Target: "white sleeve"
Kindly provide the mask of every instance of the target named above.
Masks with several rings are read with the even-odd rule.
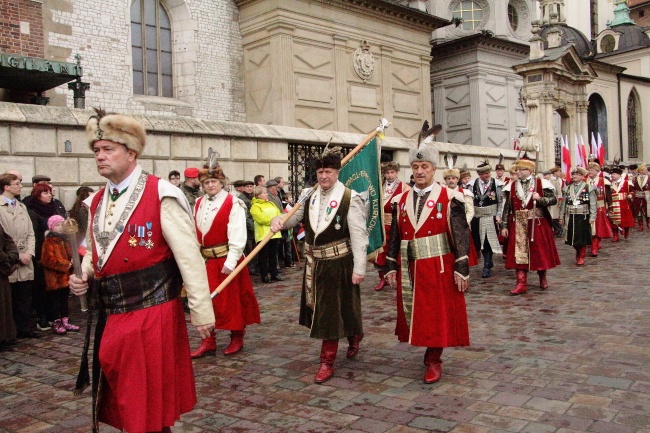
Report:
[[[229,251],[225,262],[225,266],[232,271],[236,268],[238,260],[241,258],[247,241],[246,218],[246,205],[239,199],[233,196],[233,204],[230,212],[227,230]]]

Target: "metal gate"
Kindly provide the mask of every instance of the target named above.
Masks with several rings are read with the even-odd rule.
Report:
[[[302,189],[313,186],[317,183],[316,170],[313,165],[314,159],[320,156],[325,148],[325,145],[320,145],[296,143],[289,143],[289,171],[288,188],[295,202],[297,200]],[[342,147],[342,152],[344,156],[352,149]]]

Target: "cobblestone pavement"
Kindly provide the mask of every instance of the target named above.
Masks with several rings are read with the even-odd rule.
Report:
[[[424,349],[398,343],[394,337],[395,293],[390,288],[375,293],[376,273],[369,268],[369,276],[362,287],[365,336],[357,360],[345,359],[346,344],[341,342],[334,378],[322,386],[313,383],[321,342],[308,338],[306,330],[297,324],[301,274],[299,270],[286,270],[283,284],[255,284],[262,312],[262,324],[248,328],[244,351],[234,356],[207,357],[194,362],[199,400],[196,409],[177,422],[174,432],[362,432],[543,433],[595,432],[600,433],[650,433],[650,271],[646,254],[650,232],[646,230],[616,244],[606,241],[599,258],[588,258],[584,268],[575,266],[572,249],[558,241],[563,266],[549,272],[550,290],[542,291],[535,286],[536,276],[533,272],[527,295],[516,297],[507,296],[514,285],[514,272],[504,270],[499,257],[493,278],[482,280],[479,268],[473,268],[471,288],[467,295],[472,347],[444,350],[443,380],[433,385],[422,384]],[[90,392],[77,397],[72,392],[82,340],[81,334],[48,335],[38,340],[23,340],[10,351],[0,352],[0,432],[89,432]],[[225,348],[228,336],[223,331],[217,334],[219,349]],[[199,341],[195,329],[189,332],[194,347]],[[116,431],[103,425],[101,432]]]

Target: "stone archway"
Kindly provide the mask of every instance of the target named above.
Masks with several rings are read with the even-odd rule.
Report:
[[[589,98],[589,103],[587,115],[589,138],[589,143],[591,144],[592,133],[596,140],[598,140],[598,134],[600,134],[605,150],[605,155],[609,155],[608,148],[608,135],[607,112],[607,108],[603,99],[598,93],[593,93]]]

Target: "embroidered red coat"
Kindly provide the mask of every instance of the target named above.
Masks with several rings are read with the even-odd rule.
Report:
[[[438,186],[431,191],[417,224],[413,208],[414,199],[412,190],[401,195],[394,213],[391,243],[388,256],[395,258],[398,266],[402,262],[396,251],[402,241],[439,235],[445,236],[451,247],[451,251],[441,256],[414,260],[408,260],[408,268],[397,267],[397,313],[396,334],[400,341],[407,342],[415,346],[439,347],[469,346],[469,333],[464,293],[458,290],[454,281],[454,276],[458,263],[462,262],[463,275],[468,276],[467,258],[469,250],[469,230],[462,202],[453,200],[453,192],[447,188]],[[401,282],[404,277],[409,279],[412,290],[407,291]]]
[[[618,182],[612,181],[612,206],[610,216],[613,224],[621,228],[631,228],[635,226],[634,216],[632,212],[631,204],[628,195],[633,194],[633,189],[626,178],[622,177]]]
[[[587,182],[596,190],[597,202],[597,215],[595,225],[595,236],[601,238],[610,238],[613,236],[610,222],[606,212],[611,205],[611,187],[608,180],[607,183],[601,173],[594,179],[587,178]]]
[[[510,220],[504,211],[504,219],[509,223],[508,244],[505,265],[505,269],[524,269],[534,271],[547,270],[560,265],[560,261],[550,222],[550,214],[537,202],[537,208],[542,210],[543,216],[528,220],[528,226],[527,233],[518,233],[516,227],[516,216]],[[533,210],[534,202],[531,198],[525,206],[522,200],[517,196],[516,186],[520,181],[510,184],[510,193],[508,197],[510,213],[514,215],[517,210]],[[517,236],[527,241],[529,251],[528,264],[517,264],[515,257]],[[536,189],[542,196],[542,179],[536,178]],[[533,240],[531,241],[533,223],[535,228]]]

